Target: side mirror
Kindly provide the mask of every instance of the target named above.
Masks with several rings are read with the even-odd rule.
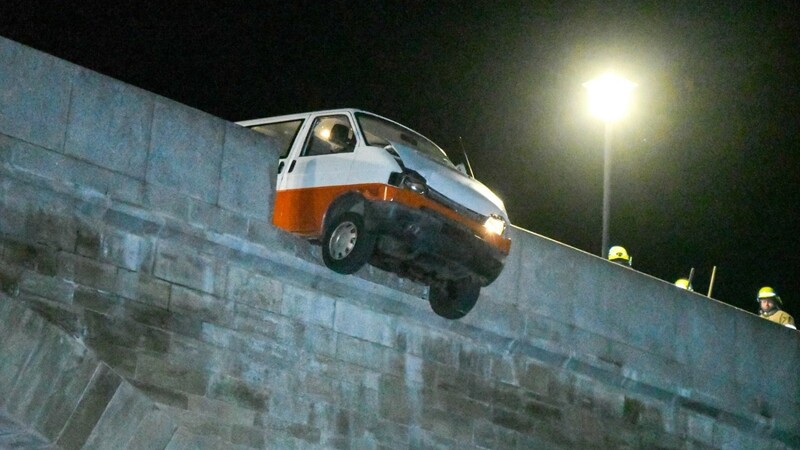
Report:
[[[469,173],[468,173],[464,164],[465,163],[460,163],[456,165],[457,170],[468,176],[469,176]]]

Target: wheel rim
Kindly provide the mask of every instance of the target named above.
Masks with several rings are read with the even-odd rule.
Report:
[[[341,260],[347,257],[354,249],[358,236],[358,231],[356,225],[353,223],[348,221],[339,224],[333,232],[329,244],[329,251],[332,258],[337,260]]]

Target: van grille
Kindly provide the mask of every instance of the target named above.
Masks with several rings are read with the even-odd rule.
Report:
[[[428,197],[433,200],[451,209],[475,222],[482,224],[486,221],[486,217],[463,206],[451,200],[445,196],[429,187],[428,192]]]

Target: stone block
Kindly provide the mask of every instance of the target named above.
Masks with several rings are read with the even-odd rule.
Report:
[[[384,373],[394,373],[403,374],[404,362],[403,354],[390,348],[356,338],[345,335],[339,335],[336,341],[336,358],[342,361]]]
[[[70,91],[77,67],[58,59],[4,38],[0,38],[0,58],[4,68],[0,74],[0,96],[3,100],[0,104],[0,133],[15,137],[50,149],[61,150],[63,143],[69,107]]]
[[[465,411],[455,410],[446,411],[427,405],[423,405],[421,415],[421,427],[437,437],[443,437],[458,442],[468,443],[472,442],[472,436],[473,432],[472,425],[474,418],[470,416],[465,415]]]
[[[459,370],[470,372],[483,377],[489,377],[491,369],[491,358],[488,349],[484,348],[469,341],[462,341],[459,346],[458,357],[458,366]]]
[[[253,217],[267,223],[271,222],[277,174],[278,149],[276,141],[264,135],[250,131],[233,124],[226,124],[225,137],[220,186],[219,205],[242,215]]]
[[[99,361],[111,367],[118,375],[128,378],[132,378],[135,372],[137,357],[136,351],[130,348],[115,345],[112,343],[100,341],[87,342],[89,348],[95,353]]]
[[[83,329],[80,318],[80,309],[73,305],[69,305],[59,302],[55,302],[33,295],[23,293],[19,298],[24,304],[51,324],[59,328],[68,334],[73,336],[77,336],[81,334]]]
[[[332,329],[314,326],[303,326],[295,336],[295,345],[304,352],[331,357],[335,355],[339,335],[332,330]]]
[[[188,222],[192,225],[223,235],[246,237],[248,230],[248,220],[247,218],[216,206],[200,201],[189,199],[189,212]]]
[[[76,206],[72,200],[64,196],[45,190],[40,189],[31,184],[10,182],[3,185],[2,198],[2,216],[0,224],[6,232],[26,242],[57,249],[73,249],[75,245],[75,238],[77,234],[77,221],[73,216],[72,209]],[[30,199],[37,199],[33,203]]]
[[[268,339],[274,341],[278,341],[286,339],[294,340],[295,334],[295,325],[302,328],[302,324],[296,324],[287,318],[270,312],[266,310],[250,307],[244,304],[235,304],[232,328],[239,332],[247,334],[252,334],[259,339]]]
[[[161,242],[157,249],[155,262],[154,275],[159,278],[169,282],[193,288],[209,294],[214,294],[217,283],[217,268],[216,261],[211,257],[194,252],[187,248],[178,247],[177,244]],[[224,284],[224,280],[220,281]]]
[[[233,300],[238,303],[242,303],[255,308],[259,308],[278,313],[281,311],[281,300],[283,296],[284,286],[279,279],[266,276],[251,270],[235,265],[229,265],[227,277],[226,289],[226,297]]]
[[[127,205],[115,204],[113,208],[108,209],[102,217],[103,222],[109,227],[141,236],[148,236],[153,237],[160,236],[162,230],[165,226],[165,219],[154,211],[148,211],[135,207]]]
[[[285,285],[281,302],[281,314],[290,317],[307,324],[323,326],[324,327],[333,328],[334,322],[334,316],[336,309],[336,301],[335,299],[320,292],[307,289],[292,285]]]
[[[39,337],[43,335],[43,329],[47,326],[45,321],[35,313],[5,296],[0,297],[1,316],[4,326],[0,327],[0,353],[3,362],[0,366],[0,394],[0,407],[6,405],[11,391],[19,379],[18,375],[25,367],[29,357],[36,349],[39,344]]]
[[[366,415],[367,424],[366,425],[366,434],[382,445],[384,445],[389,448],[410,448],[410,438],[409,425],[405,424],[400,424],[375,417],[374,419]]]
[[[166,450],[202,449],[223,449],[228,448],[220,437],[214,436],[196,434],[191,431],[189,427],[183,426],[179,426],[173,434],[171,439],[165,449]]]
[[[477,446],[487,448],[494,448],[513,449],[518,448],[519,439],[518,434],[510,430],[500,427],[485,419],[475,420],[473,427],[473,441]]]
[[[155,103],[146,178],[148,183],[172,187],[184,195],[213,204],[217,202],[219,194],[219,184],[224,134],[224,123],[207,114],[160,97]]]
[[[312,415],[312,402],[309,400],[297,395],[292,391],[288,389],[283,391],[273,389],[269,399],[269,417],[290,423],[306,423]]]
[[[235,445],[241,445],[250,448],[255,448],[257,449],[266,448],[267,442],[264,429],[259,427],[237,425],[233,425],[231,429],[231,443]]]
[[[21,273],[21,269],[28,269],[42,275],[55,275],[57,271],[57,250],[53,248],[38,244],[7,240],[0,240],[3,244],[2,258],[3,262]],[[4,273],[4,269],[0,269],[0,273]]]
[[[122,382],[110,400],[97,423],[82,448],[87,450],[94,449],[100,450],[116,448],[125,448],[135,437],[141,422],[155,406],[151,401],[127,382]]]
[[[117,390],[123,381],[121,377],[115,373],[106,366],[101,364],[97,368],[90,382],[59,437],[56,444],[63,448],[83,448]]]
[[[459,443],[447,438],[435,434],[419,426],[414,426],[410,428],[409,437],[410,442],[409,447],[412,448],[420,448],[440,450],[445,450],[455,448],[466,450],[478,450],[464,443]]]
[[[499,355],[494,354],[491,355],[490,368],[490,377],[504,383],[519,386],[520,384],[519,368],[516,359],[512,356],[508,354]]]
[[[379,404],[379,413],[381,418],[398,423],[409,423],[415,413],[413,389],[405,384],[402,379],[389,375],[385,375],[380,377],[380,382],[378,394]]]
[[[19,144],[12,148],[12,161],[14,166],[20,169],[34,173],[61,185],[71,183],[70,188],[85,192],[89,191],[95,197],[99,195],[106,196],[123,201],[140,204],[143,196],[143,185],[142,181],[97,166],[91,163],[77,159],[73,157],[28,144]]]
[[[117,270],[117,277],[114,292],[124,298],[165,309],[169,307],[170,293],[170,284],[164,281],[142,272],[123,270]]]
[[[204,396],[194,395],[188,395],[188,410],[200,414],[207,415],[214,418],[214,420],[229,425],[252,426],[255,420],[256,412],[255,410],[245,408],[223,401],[208,398]]]
[[[128,232],[117,230],[110,228],[106,228],[100,236],[99,246],[97,253],[85,255],[130,271],[135,271],[146,270],[152,266],[154,257],[154,242],[150,239]]]
[[[153,408],[148,412],[139,423],[137,428],[131,440],[128,441],[125,447],[126,450],[140,450],[163,449],[169,444],[177,428],[177,424],[166,412]]]
[[[457,367],[458,361],[458,347],[452,336],[443,331],[432,328],[427,328],[411,322],[400,321],[397,325],[397,347],[403,349],[408,353],[419,356],[427,361],[431,361],[450,366]]]
[[[170,311],[198,318],[202,320],[213,322],[219,322],[232,314],[233,304],[225,299],[217,297],[194,290],[174,285],[171,288],[169,308]]]
[[[169,357],[156,357],[141,353],[138,358],[135,377],[135,381],[188,394],[205,395],[210,375],[207,369],[208,362],[188,359],[179,355],[169,355]]]
[[[179,392],[173,389],[161,387],[138,381],[131,379],[136,375],[132,374],[130,378],[131,383],[136,389],[140,391],[153,401],[161,405],[165,405],[181,409],[188,409],[189,400],[188,402],[189,393]]]
[[[17,378],[9,390],[5,391],[4,397],[6,410],[21,422],[28,424],[34,422],[41,412],[46,401],[54,392],[53,381],[58,378],[61,368],[68,366],[74,349],[69,348],[69,342],[64,341],[62,336],[55,327],[45,325],[39,329],[40,333],[29,335],[25,338],[36,340],[36,345],[30,352],[25,363],[17,374]]]
[[[509,304],[504,301],[497,301],[482,294],[478,301],[474,310],[475,314],[468,314],[462,321],[465,323],[473,324],[486,331],[495,333],[499,336],[514,338],[523,334],[525,329],[525,316],[517,305]]]
[[[355,305],[341,301],[337,301],[334,323],[334,328],[337,332],[369,341],[390,347],[394,345],[396,341],[395,324],[395,319]]]
[[[102,343],[112,343],[116,345],[134,350],[141,350],[162,353],[166,352],[169,347],[170,335],[165,331],[150,327],[126,318],[107,315],[87,310],[85,314],[85,321],[87,328],[86,342],[92,346]]]
[[[74,79],[72,99],[64,149],[66,153],[105,168],[143,181],[145,174],[147,151],[153,114],[154,96],[142,90],[87,70],[81,69]]]
[[[74,294],[76,287],[75,283],[70,281],[50,276],[42,275],[32,271],[27,270],[22,272],[18,286],[21,292],[30,294],[50,300],[54,302],[61,303],[68,305],[73,303]]]
[[[270,394],[269,390],[258,384],[246,382],[245,380],[235,378],[225,375],[215,375],[209,382],[207,397],[220,401],[237,406],[243,409],[258,411],[267,411]]]
[[[64,252],[60,252],[58,256],[59,271],[58,275],[76,284],[96,289],[107,291],[111,291],[115,283],[117,268],[111,264],[107,264],[91,259]]]

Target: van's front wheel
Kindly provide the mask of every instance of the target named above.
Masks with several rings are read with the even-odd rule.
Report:
[[[463,317],[472,310],[478,299],[480,292],[480,286],[467,278],[461,280],[439,281],[430,285],[429,294],[429,300],[432,310],[438,315],[450,320],[459,319]]]
[[[322,244],[322,254],[325,265],[332,270],[344,274],[351,274],[355,272],[368,262],[371,257],[375,244],[375,235],[366,229],[362,216],[353,212],[345,212],[332,220],[326,227]]]

